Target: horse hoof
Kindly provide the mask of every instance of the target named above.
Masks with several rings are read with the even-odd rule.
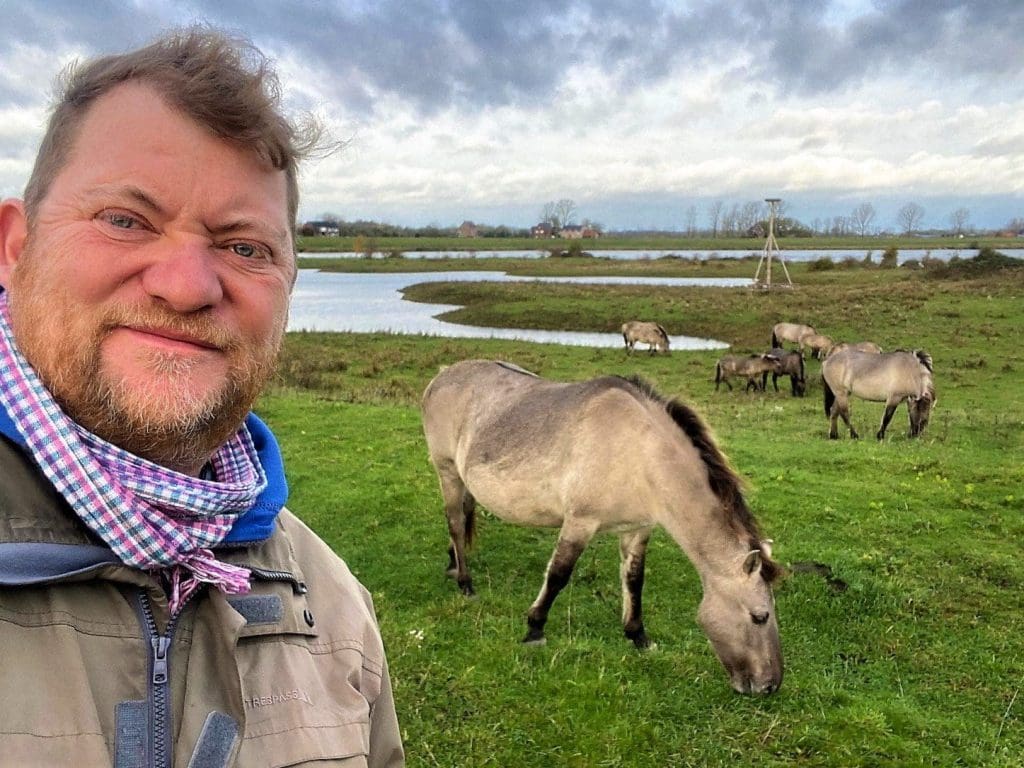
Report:
[[[542,646],[546,644],[546,636],[541,636],[538,638],[532,638],[528,634],[522,641],[522,645],[533,646]]]

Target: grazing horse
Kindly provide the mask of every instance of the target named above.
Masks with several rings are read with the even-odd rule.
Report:
[[[880,353],[884,350],[878,344],[868,341],[860,342],[838,342],[832,345],[825,353],[825,358],[846,349],[852,349],[858,351],[874,353]]]
[[[802,397],[806,394],[806,385],[805,368],[803,354],[799,351],[790,351],[780,348],[773,348],[767,354],[779,359],[779,371],[771,371],[773,384],[775,391],[779,391],[777,380],[782,374],[790,377],[792,395]],[[770,372],[766,370],[762,375],[761,387],[762,391],[766,390],[767,378]]]
[[[824,359],[826,351],[832,347],[833,343],[832,339],[826,335],[815,333],[810,333],[801,337],[799,341],[799,349],[802,353],[806,346],[810,351],[810,355],[816,359]]]
[[[642,321],[630,321],[623,324],[621,330],[628,355],[632,353],[637,342],[649,344],[649,354],[654,354],[655,350],[661,351],[668,354],[670,341],[667,332],[660,324]]]
[[[806,325],[782,322],[784,323],[778,323],[773,326],[771,340],[771,348],[782,347],[782,341],[787,341],[799,345],[802,337],[807,335],[816,334],[815,330],[812,326]],[[800,348],[802,352],[802,344]]]
[[[922,350],[875,353],[849,349],[835,353],[822,363],[825,414],[830,420],[829,438],[838,439],[837,420],[840,416],[849,429],[851,438],[859,437],[849,419],[849,396],[853,394],[865,400],[887,403],[880,427],[876,434],[877,439],[883,439],[889,422],[900,403],[907,401],[910,423],[909,437],[919,436],[928,424],[931,410],[936,400],[931,357]]]
[[[756,391],[764,389],[764,382],[759,380],[762,374],[773,373],[777,374],[781,371],[779,358],[770,353],[743,355],[725,355],[716,362],[715,386],[717,392],[721,383],[725,382],[731,392],[733,388],[729,378],[736,377],[747,377],[746,392],[752,388]]]
[[[697,414],[677,401],[667,401],[641,381],[608,376],[575,383],[550,382],[516,366],[496,361],[465,360],[442,370],[426,388],[422,404],[424,429],[430,457],[439,477],[450,534],[449,571],[465,595],[474,594],[465,552],[473,530],[476,501],[499,517],[520,525],[561,527],[540,593],[528,611],[526,643],[544,642],[544,627],[553,602],[569,580],[578,558],[594,535],[605,531],[619,535],[624,633],[639,649],[650,645],[642,620],[641,603],[646,549],[654,526],[661,525],[690,558],[702,580],[703,595],[697,617],[736,691],[743,693],[772,693],[782,684],[783,668],[772,586],[779,569],[771,558],[770,541],[763,540],[741,492],[740,481]]]

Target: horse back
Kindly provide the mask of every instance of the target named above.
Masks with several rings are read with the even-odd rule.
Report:
[[[848,348],[837,353],[826,359],[822,366],[822,376],[833,390],[842,390],[869,401],[885,401],[895,397],[920,397],[931,389],[931,370],[917,352],[900,351],[883,353],[866,352]],[[931,358],[921,352],[930,364]]]

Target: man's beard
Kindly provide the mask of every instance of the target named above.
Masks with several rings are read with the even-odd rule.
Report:
[[[154,304],[146,307],[119,307],[93,319],[88,338],[70,336],[61,323],[66,317],[73,327],[77,318],[54,311],[41,300],[45,293],[30,288],[34,275],[23,273],[12,288],[10,302],[17,345],[66,414],[93,434],[138,456],[175,469],[198,468],[238,430],[274,368],[283,328],[258,346],[247,350],[239,339],[228,336],[208,315],[182,315]],[[193,370],[198,364],[193,358],[141,348],[136,366],[145,369],[149,389],[140,381],[125,382],[106,372],[100,347],[112,329],[126,325],[130,327],[153,327],[176,331],[220,348],[230,364],[220,388],[212,391],[197,391]],[[61,300],[60,292],[48,295],[49,300]]]

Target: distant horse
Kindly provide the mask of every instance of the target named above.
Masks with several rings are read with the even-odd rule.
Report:
[[[825,335],[816,333],[810,333],[802,336],[799,341],[799,349],[802,353],[805,347],[809,349],[811,356],[817,359],[824,359],[826,351],[833,346],[833,342],[831,338]]]
[[[783,668],[772,586],[778,570],[742,495],[740,482],[699,417],[683,403],[665,400],[641,381],[609,376],[576,383],[549,382],[508,363],[469,359],[442,370],[425,389],[422,406],[425,435],[431,460],[439,477],[450,532],[449,571],[465,595],[474,594],[464,551],[472,537],[476,501],[501,518],[520,525],[561,527],[540,593],[528,611],[526,643],[544,642],[544,626],[554,600],[568,582],[578,558],[594,534],[608,532],[619,535],[624,633],[639,649],[651,645],[642,622],[641,601],[646,550],[653,528],[660,524],[685,552],[700,575],[704,593],[697,617],[737,692],[772,693],[782,684]]]
[[[733,388],[730,379],[734,377],[747,378],[746,392],[752,388],[756,391],[765,389],[762,374],[773,373],[778,374],[781,370],[779,358],[769,353],[745,355],[725,355],[716,362],[715,383],[715,390],[718,391],[721,383],[725,383],[731,392]]]
[[[849,419],[849,396],[853,394],[865,400],[887,403],[880,427],[876,434],[877,439],[883,439],[889,422],[900,403],[907,401],[910,423],[909,437],[919,436],[927,426],[936,398],[931,357],[922,350],[875,353],[848,349],[836,353],[827,358],[822,365],[825,415],[830,419],[829,438],[838,438],[837,420],[840,416],[848,428],[853,439],[859,437]]]
[[[654,354],[655,350],[661,351],[668,354],[670,342],[666,330],[659,324],[651,322],[637,321],[629,321],[622,325],[621,330],[628,355],[632,353],[637,342],[649,344],[649,354]]]
[[[787,341],[799,345],[802,337],[808,335],[817,333],[812,326],[792,323],[784,323],[778,323],[773,326],[771,338],[771,348],[782,347],[782,341]]]
[[[799,351],[790,351],[780,348],[773,348],[767,354],[779,359],[779,371],[770,370],[775,391],[779,391],[777,381],[780,376],[787,374],[790,378],[792,395],[802,397],[806,394],[806,385],[805,368],[803,354]],[[769,372],[767,369],[762,375],[761,390],[765,390]]]
[[[825,353],[825,358],[846,349],[852,349],[858,351],[874,353],[880,353],[884,350],[878,344],[868,341],[860,342],[838,342],[833,344]]]

